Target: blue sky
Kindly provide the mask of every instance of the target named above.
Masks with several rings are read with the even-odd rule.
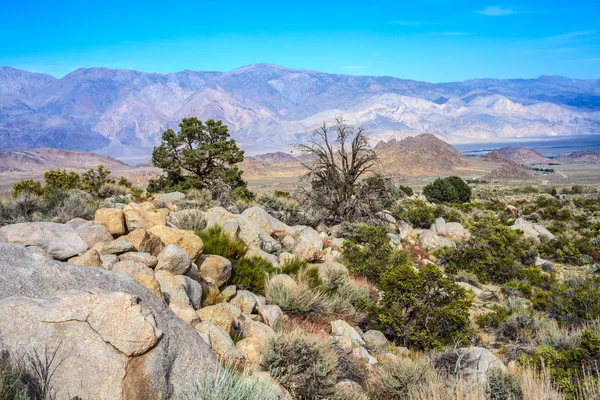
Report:
[[[600,1],[562,0],[495,2],[461,0],[453,1],[428,0],[414,1],[281,1],[111,1],[0,1],[0,64],[53,75],[60,77],[80,67],[100,66],[167,73],[186,69],[228,71],[244,65],[261,62],[334,73],[369,75],[383,75],[434,82],[462,80],[473,78],[529,78],[541,75],[561,75],[577,78],[600,78]]]

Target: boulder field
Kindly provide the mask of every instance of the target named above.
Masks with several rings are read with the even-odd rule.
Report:
[[[56,368],[52,383],[55,399],[70,399],[77,396],[83,399],[184,399],[207,374],[215,374],[225,365],[252,370],[260,365],[262,348],[277,334],[277,324],[287,318],[278,305],[268,304],[265,297],[229,284],[234,265],[224,257],[205,253],[204,244],[193,232],[179,229],[170,222],[178,219],[177,202],[186,197],[180,193],[160,195],[156,202],[122,204],[107,202],[110,207],[97,209],[93,222],[75,218],[65,224],[47,222],[22,223],[0,227],[0,347],[16,362],[34,354],[51,358]],[[339,260],[345,238],[342,226],[327,227],[289,226],[273,217],[260,207],[251,207],[239,215],[220,207],[215,207],[200,213],[207,226],[220,225],[230,237],[241,239],[248,248],[248,256],[258,255],[268,260],[276,268],[298,258],[319,266],[319,271],[332,268],[349,273]],[[429,230],[417,230],[386,215],[390,241],[396,248],[402,248],[402,241],[429,249],[451,246],[469,237],[469,232],[458,224],[438,219]],[[386,352],[387,340],[380,331],[363,332],[344,321],[331,321],[331,337],[370,366],[397,355]],[[297,285],[291,276],[280,274],[270,278],[270,285]],[[290,398],[284,389],[278,386],[279,398]],[[348,381],[343,384],[353,388],[354,382]]]

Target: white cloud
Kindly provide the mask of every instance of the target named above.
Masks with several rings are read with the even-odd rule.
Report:
[[[369,66],[355,65],[350,65],[346,66],[343,66],[340,68],[345,69],[364,69],[369,68]]]
[[[488,6],[482,10],[478,10],[474,12],[484,15],[496,17],[499,16],[503,16],[516,13],[515,12],[515,11],[510,8],[505,8],[497,6]]]

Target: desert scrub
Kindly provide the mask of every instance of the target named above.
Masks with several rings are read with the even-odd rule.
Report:
[[[318,223],[312,213],[305,211],[308,209],[302,206],[301,202],[299,200],[290,197],[289,193],[281,192],[276,191],[274,194],[263,194],[258,197],[257,203],[265,209],[270,214],[279,220],[289,225],[301,225],[316,226]]]
[[[265,294],[265,281],[271,276],[276,274],[280,271],[272,266],[271,262],[263,258],[255,256],[251,258],[241,258],[234,262],[232,271],[231,282],[241,289],[249,290],[257,294]]]
[[[524,265],[534,265],[536,252],[528,241],[522,238],[521,233],[510,229],[501,222],[499,218],[492,216],[483,216],[468,226],[472,236],[464,243],[459,243],[456,248],[447,248],[439,251],[440,263],[447,273],[453,274],[460,270],[472,271],[483,282],[505,283],[519,278]]]
[[[575,399],[583,381],[591,379],[598,379],[600,356],[600,336],[596,333],[589,329],[584,329],[581,334],[580,344],[577,347],[565,349],[558,349],[548,345],[543,345],[536,347],[534,351],[529,355],[524,355],[519,358],[519,363],[539,369],[548,369],[553,385],[562,392],[567,399]]]
[[[590,254],[594,251],[594,247],[588,238],[574,234],[564,233],[557,234],[555,239],[544,242],[538,246],[539,251],[542,256],[558,262],[574,265],[583,265],[591,262]]]
[[[239,375],[232,371],[227,369],[223,369],[215,374],[208,373],[196,381],[191,392],[187,394],[185,398],[195,400],[277,400],[280,398],[277,392],[268,381],[260,381],[256,378],[243,374]]]
[[[521,382],[518,378],[510,374],[501,371],[497,369],[493,369],[488,376],[487,389],[487,393],[490,400],[519,400],[523,399],[523,390]]]
[[[429,393],[427,385],[431,378],[435,373],[431,365],[424,360],[414,361],[403,358],[399,358],[396,360],[382,363],[381,367],[373,370],[369,377],[367,391],[371,398],[377,399],[403,400],[408,399],[425,399]]]
[[[217,225],[213,225],[207,229],[196,231],[196,235],[200,237],[204,244],[204,253],[209,254],[219,255],[233,261],[242,258],[248,249],[240,239],[231,239],[229,235],[225,232],[221,226]]]
[[[295,279],[296,284],[286,284],[267,282],[265,289],[265,295],[269,303],[278,305],[286,314],[310,320],[318,320],[331,312],[332,306],[327,297],[318,289],[311,289],[308,283],[308,277],[305,274],[301,275],[297,275]]]
[[[171,222],[178,228],[183,230],[187,230],[198,231],[206,228],[206,222],[203,217],[203,212],[198,209],[192,208],[178,211],[172,218],[171,216]]]
[[[396,214],[397,219],[408,222],[415,228],[428,229],[435,220],[436,217],[435,208],[420,200],[407,200],[402,202],[400,210]]]
[[[370,281],[377,284],[382,274],[390,268],[397,266],[408,264],[408,253],[396,250],[392,247],[386,229],[383,227],[364,225],[357,228],[356,238],[346,240],[343,247],[343,253],[344,263],[348,268],[351,273],[365,277]]]
[[[468,345],[474,336],[474,332],[469,323],[469,309],[471,305],[471,298],[465,289],[454,283],[453,279],[448,277],[437,267],[433,265],[424,265],[418,272],[411,265],[402,265],[391,268],[381,275],[379,287],[383,293],[383,297],[378,305],[377,314],[380,328],[387,337],[407,347],[412,346],[422,349],[432,349],[454,344]]]
[[[392,249],[386,231],[381,227],[364,226],[360,228],[358,234],[359,242],[353,239],[347,241],[344,245],[344,260],[350,271],[376,284],[382,292],[382,298],[375,310],[378,328],[389,338],[404,346],[413,346],[423,349],[430,349],[453,343],[468,343],[474,333],[469,324],[468,315],[471,299],[467,292],[435,266],[425,265],[418,272],[410,262],[406,252]]]
[[[600,277],[592,276],[591,277],[571,279],[563,283],[557,283],[552,288],[545,296],[543,305],[545,306],[549,316],[569,326],[578,325],[600,318]]]
[[[338,377],[338,373],[336,352],[330,346],[326,337],[311,335],[301,331],[294,331],[284,334],[270,341],[262,362],[261,368],[267,371],[284,387],[288,390],[294,399],[300,399],[304,400],[328,398],[335,394],[335,387]]]

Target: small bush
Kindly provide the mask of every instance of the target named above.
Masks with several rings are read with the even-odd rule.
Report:
[[[243,375],[239,375],[227,369],[224,369],[214,374],[207,373],[195,383],[192,390],[184,397],[193,400],[278,400],[279,396],[276,390],[266,381],[260,381],[255,378]]]
[[[435,212],[435,208],[428,205],[424,202],[420,200],[414,200],[410,201],[403,201],[401,210],[397,215],[398,219],[408,222],[415,228],[428,229],[435,220],[436,216]]]
[[[11,189],[11,193],[12,197],[16,199],[22,195],[42,196],[44,192],[41,182],[36,180],[22,180],[17,182],[13,185]]]
[[[310,320],[318,320],[330,313],[332,308],[331,304],[320,290],[310,288],[307,277],[297,275],[296,280],[297,284],[289,286],[278,284],[267,283],[265,290],[265,294],[267,299],[270,304],[276,304],[287,314]]]
[[[400,185],[399,185],[398,189],[403,192],[406,196],[412,196],[414,193],[412,188],[408,186]]]
[[[446,273],[455,273],[461,269],[475,273],[482,282],[504,283],[519,278],[524,265],[532,265],[535,260],[535,252],[531,250],[531,246],[529,242],[521,237],[521,233],[510,229],[496,217],[485,216],[472,223],[469,227],[472,236],[467,242],[458,244],[456,248],[447,248],[439,252],[441,265],[445,267]]]
[[[71,190],[79,188],[80,184],[80,176],[75,172],[68,172],[65,170],[58,169],[56,170],[49,170],[44,173],[44,179],[47,185],[64,191]]]
[[[54,208],[54,212],[58,221],[64,223],[74,218],[82,218],[88,220],[93,219],[96,208],[93,203],[93,200],[89,194],[79,190],[72,190],[67,192],[58,205]]]
[[[301,332],[288,333],[270,341],[268,348],[262,362],[261,367],[267,371],[284,387],[289,391],[293,398],[303,400],[329,398],[335,394],[335,385],[338,375],[336,353],[331,350],[323,338],[316,338]]]
[[[247,248],[243,242],[239,239],[232,240],[220,225],[214,225],[206,229],[194,232],[202,239],[204,246],[204,253],[209,254],[219,255],[234,261],[243,257],[247,250]]]
[[[398,361],[382,363],[381,368],[375,369],[369,378],[368,391],[372,398],[396,400],[413,399],[423,399],[428,398],[426,394],[427,390],[426,386],[429,380],[430,375],[435,374],[429,364],[423,361],[419,361],[415,362],[408,359],[399,358]]]
[[[490,400],[519,400],[523,399],[523,390],[520,381],[513,376],[497,369],[493,369],[488,376],[488,383],[487,392]]]
[[[413,346],[423,349],[432,349],[454,344],[468,345],[475,334],[469,323],[469,309],[471,305],[471,299],[465,289],[457,285],[437,267],[432,265],[424,265],[418,273],[411,265],[402,265],[390,269],[381,276],[379,286],[383,292],[383,297],[379,304],[378,313],[379,322],[383,332],[389,337],[405,346]]]
[[[179,211],[171,218],[171,222],[180,229],[185,230],[198,231],[204,229],[206,226],[206,222],[203,217],[203,212],[198,209],[188,209]]]
[[[256,256],[249,259],[245,258],[240,259],[234,263],[231,280],[231,282],[241,289],[246,289],[258,294],[265,294],[265,282],[269,277],[277,272],[270,261],[260,257]]]
[[[471,197],[471,189],[463,179],[457,176],[452,176],[443,179],[439,178],[424,187],[423,192],[428,201],[436,203],[462,203],[469,202]]]
[[[343,249],[344,263],[352,273],[357,274],[366,278],[371,282],[378,283],[381,275],[392,267],[406,264],[408,261],[408,254],[403,251],[398,251],[392,248],[387,232],[386,227],[380,227],[365,225],[359,227],[356,234],[356,238],[348,239],[344,244]]]

